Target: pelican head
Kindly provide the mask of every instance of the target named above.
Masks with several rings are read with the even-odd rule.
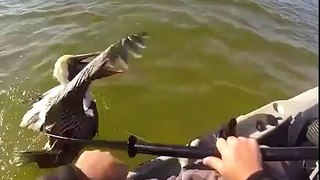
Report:
[[[82,69],[96,57],[102,52],[95,52],[93,53],[84,54],[76,55],[64,55],[60,57],[59,57],[54,66],[53,75],[53,77],[59,81],[62,85],[66,86]],[[110,65],[106,65],[104,69],[98,72],[100,73],[96,75],[97,79],[103,77],[104,77],[123,72],[123,70],[114,68],[114,67],[109,64]]]

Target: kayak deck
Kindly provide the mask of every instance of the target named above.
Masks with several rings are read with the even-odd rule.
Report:
[[[310,121],[318,118],[318,87],[315,87],[292,98],[285,100],[280,100],[274,101],[258,109],[244,115],[241,115],[236,118],[237,123],[236,130],[236,135],[238,136],[251,137],[257,139],[261,145],[272,146],[293,146],[299,144],[301,132],[305,130],[306,126]],[[166,179],[173,176],[178,176],[188,166],[194,164],[197,160],[191,159],[159,156],[159,157],[146,162],[138,167],[128,174],[127,179]],[[210,146],[213,141],[213,135],[217,132],[212,132],[212,133],[201,136],[191,141],[188,145],[191,146]],[[289,177],[285,172],[285,168],[278,162],[270,162],[267,167],[271,170],[277,169],[279,177]],[[291,163],[291,168],[301,166],[301,162]],[[296,172],[291,174],[292,177],[297,177]]]

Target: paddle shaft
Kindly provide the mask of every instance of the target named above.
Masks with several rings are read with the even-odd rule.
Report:
[[[176,145],[167,145],[151,143],[137,143],[135,137],[130,136],[128,143],[128,155],[133,158],[138,154],[145,154],[161,156],[166,156],[183,158],[200,159],[210,156],[221,157],[221,156],[217,148],[204,148],[188,146]],[[311,146],[313,147],[260,147],[260,151],[262,155],[263,161],[294,161],[305,160],[318,159],[318,147]]]
[[[130,136],[127,142],[123,141],[116,141],[94,140],[89,140],[68,138],[55,135],[49,135],[51,136],[70,143],[79,143],[85,146],[90,146],[94,147],[107,148],[115,150],[125,150],[131,158],[135,157],[138,154],[146,154],[160,156],[166,156],[182,158],[197,159],[201,159],[209,156],[222,157],[216,147],[208,148],[195,147],[191,146],[175,145],[168,145],[162,144],[141,142],[137,142],[137,138],[134,136]],[[263,161],[289,161],[310,160],[314,160],[318,159],[319,155],[318,150],[318,146],[311,146],[307,147],[260,147],[260,151],[262,155]]]

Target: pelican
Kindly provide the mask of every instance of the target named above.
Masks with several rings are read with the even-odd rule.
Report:
[[[109,46],[105,51],[79,55],[65,55],[59,58],[55,64],[53,75],[61,84],[51,89],[43,94],[42,99],[32,105],[32,107],[23,117],[19,127],[26,127],[35,131],[47,133],[70,138],[89,139],[93,139],[98,131],[98,112],[95,102],[90,98],[89,87],[92,81],[123,72],[127,67],[129,56],[131,53],[136,58],[141,57],[139,50],[145,47],[144,40],[147,36],[146,32],[138,34],[133,34]],[[15,162],[21,165],[33,162],[37,163],[39,168],[51,168],[71,163],[78,155],[83,146],[81,145],[69,144],[64,141],[60,141],[53,137],[49,136],[48,141],[42,150],[38,151],[24,151],[15,153]]]
[[[94,57],[98,56],[101,52],[95,52],[93,53],[84,54],[76,55],[64,55],[58,58],[54,66],[53,76],[56,80],[60,82],[60,85],[54,87],[42,94],[39,101],[33,104],[31,109],[24,115],[20,124],[20,127],[24,127],[28,126],[29,129],[36,131],[40,131],[43,124],[46,118],[40,113],[43,112],[43,106],[46,105],[51,98],[56,96],[62,89],[64,89],[71,80],[91,61],[92,61]],[[89,91],[87,91],[86,95],[83,99],[83,104],[85,112],[91,103],[96,104],[91,98]]]

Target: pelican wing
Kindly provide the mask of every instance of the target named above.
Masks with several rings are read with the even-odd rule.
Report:
[[[44,110],[51,106],[54,101],[56,96],[64,89],[64,85],[59,85],[54,87],[42,94],[42,98],[38,101],[33,104],[30,110],[27,111],[23,117],[21,123],[20,122],[20,127],[27,127],[35,131],[40,131],[41,126],[42,126],[45,121],[46,117],[46,113]]]

